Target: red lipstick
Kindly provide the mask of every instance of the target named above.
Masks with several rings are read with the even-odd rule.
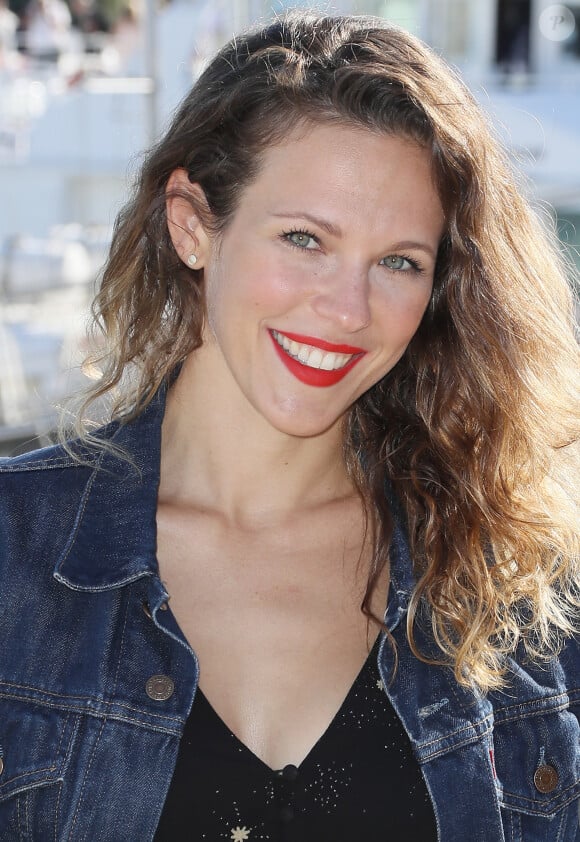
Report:
[[[344,344],[334,344],[318,338],[286,332],[275,331],[293,341],[319,348],[325,351],[344,354],[365,354],[364,349]]]
[[[363,349],[352,346],[335,344],[316,338],[297,334],[285,333],[281,335],[293,341],[315,347],[321,350],[339,354],[354,354],[353,358],[342,368],[331,370],[325,370],[308,366],[293,357],[283,349],[273,336],[272,331],[269,331],[275,349],[279,357],[289,371],[300,381],[308,385],[319,387],[329,387],[341,381],[352,369],[366,353]]]

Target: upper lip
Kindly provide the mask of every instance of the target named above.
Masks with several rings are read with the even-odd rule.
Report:
[[[345,344],[336,344],[319,338],[277,330],[276,332],[284,336],[293,341],[315,347],[325,351],[341,354],[350,354],[352,355],[365,353],[365,349]]]

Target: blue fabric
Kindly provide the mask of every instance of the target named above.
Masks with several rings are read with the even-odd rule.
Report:
[[[157,572],[155,522],[164,396],[162,391],[135,423],[110,426],[103,433],[130,456],[130,462],[107,451],[85,451],[83,465],[58,446],[0,462],[0,839],[4,842],[143,842],[152,841],[174,769],[180,736],[193,701],[198,677],[197,660],[166,605],[168,597]],[[397,670],[391,645],[383,639],[377,662],[388,695],[411,740],[431,795],[441,842],[578,842],[580,660],[577,642],[571,641],[559,661],[542,666],[512,662],[507,690],[482,698],[457,685],[449,669],[424,664],[413,656],[406,641],[405,618],[414,577],[403,529],[396,527],[386,622],[397,644]],[[433,649],[427,633],[419,632],[419,645]],[[377,830],[377,839],[388,839],[388,827]]]

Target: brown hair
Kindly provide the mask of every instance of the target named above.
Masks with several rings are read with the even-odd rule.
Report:
[[[472,682],[484,690],[500,685],[505,657],[521,643],[534,658],[556,651],[561,634],[569,634],[577,597],[578,501],[570,487],[572,443],[578,439],[578,346],[574,336],[572,297],[553,237],[521,196],[501,150],[474,99],[449,68],[420,41],[396,27],[374,19],[293,13],[227,44],[205,70],[179,108],[169,129],[144,162],[133,196],[117,219],[110,255],[95,304],[95,315],[106,340],[103,375],[86,402],[117,392],[112,415],[127,421],[138,414],[187,355],[200,345],[203,320],[203,275],[181,263],[170,240],[164,208],[169,175],[180,166],[204,189],[215,231],[223,231],[234,213],[242,190],[258,174],[262,150],[282,140],[297,121],[335,121],[412,138],[431,150],[435,176],[447,223],[438,258],[432,299],[418,331],[398,365],[353,405],[346,428],[345,455],[365,499],[375,541],[374,561],[363,608],[368,614],[372,591],[387,562],[392,525],[384,484],[389,480],[403,506],[418,580],[407,621],[411,644],[418,605],[429,604],[432,628],[444,662],[453,663],[458,681]]]

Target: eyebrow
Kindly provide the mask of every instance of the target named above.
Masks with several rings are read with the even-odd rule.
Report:
[[[338,237],[342,237],[342,229],[338,226],[320,217],[304,211],[294,211],[290,210],[280,213],[272,213],[272,216],[279,218],[283,218],[298,217],[309,221],[333,236]]]
[[[422,251],[430,256],[434,261],[437,256],[437,250],[434,250],[428,243],[410,240],[408,241],[402,241],[393,245],[393,251],[406,250],[417,250]]]
[[[305,211],[294,211],[290,210],[280,213],[271,213],[272,216],[278,218],[301,218],[309,221],[331,235],[338,238],[342,236],[343,232],[339,225],[334,224],[329,221]],[[437,256],[437,249],[434,250],[429,244],[423,242],[411,240],[406,240],[395,243],[392,247],[393,252],[401,250],[418,250],[428,254],[434,261]]]

